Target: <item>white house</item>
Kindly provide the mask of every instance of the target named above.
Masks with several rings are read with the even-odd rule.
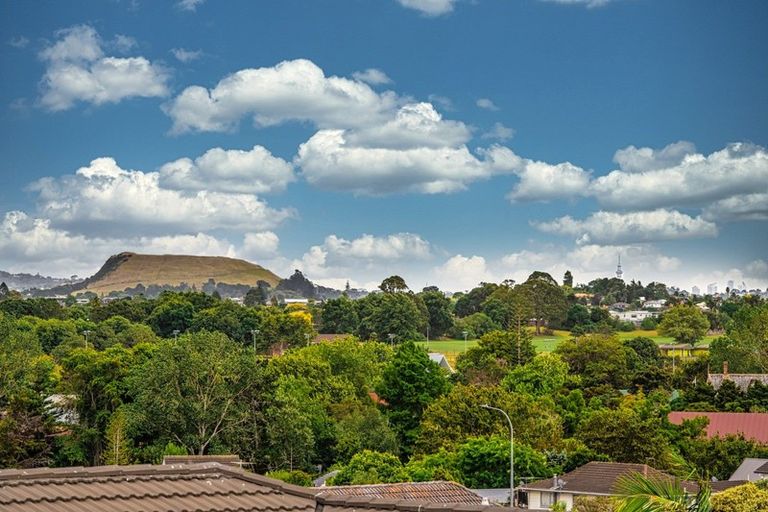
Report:
[[[652,311],[638,310],[632,310],[630,311],[612,311],[610,312],[613,317],[621,321],[631,322],[638,325],[647,318],[652,318],[657,316],[657,313]]]

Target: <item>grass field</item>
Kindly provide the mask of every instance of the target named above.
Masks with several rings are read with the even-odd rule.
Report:
[[[438,352],[444,354],[451,364],[454,364],[456,357],[467,349],[477,345],[478,340],[467,340],[466,345],[464,340],[439,340],[426,342],[422,341],[416,343],[422,346],[427,347],[430,352]],[[554,350],[560,342],[571,337],[570,332],[555,330],[552,335],[548,335],[534,336],[533,343],[538,352],[549,352]],[[617,333],[618,337],[623,340],[641,336],[651,338],[658,344],[675,343],[672,338],[661,336],[654,330],[649,331],[643,330],[637,330],[629,332],[621,332]],[[708,346],[710,342],[716,338],[716,336],[706,336],[697,346]]]

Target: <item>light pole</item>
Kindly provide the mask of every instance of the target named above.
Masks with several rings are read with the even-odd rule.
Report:
[[[514,429],[509,415],[503,410],[483,403],[480,407],[490,410],[494,410],[499,412],[504,415],[508,422],[510,430],[510,507],[514,509],[514,437]]]
[[[306,346],[309,346],[311,337],[311,334],[307,333],[304,334],[304,335],[306,342]]]
[[[85,347],[87,350],[88,346],[88,335],[92,332],[89,330],[84,330],[83,333],[85,340]]]
[[[178,333],[179,335],[180,331],[179,329],[175,329],[172,331],[172,335],[173,333],[175,343],[176,343],[178,338]]]
[[[257,329],[253,329],[249,332],[252,334],[252,338],[254,353],[256,350],[256,337],[259,333],[260,331]]]
[[[391,346],[394,346],[394,339],[395,339],[397,335],[395,334],[390,334],[392,333],[388,334],[388,338]]]
[[[466,330],[462,332],[464,339],[464,352],[468,351],[467,350],[467,344],[468,330],[467,332]]]

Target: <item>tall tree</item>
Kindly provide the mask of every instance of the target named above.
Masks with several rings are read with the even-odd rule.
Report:
[[[573,276],[570,270],[566,270],[565,275],[564,273],[563,285],[572,288],[573,286]]]
[[[380,290],[386,293],[391,293],[404,292],[408,290],[408,287],[405,281],[402,277],[397,275],[395,275],[385,278],[379,286]]]
[[[451,303],[450,299],[446,297],[444,293],[436,289],[432,290],[426,290],[417,295],[424,301],[429,317],[429,336],[436,338],[442,336],[453,326],[453,317],[451,313]]]
[[[527,280],[521,286],[522,290],[528,298],[536,325],[536,335],[541,334],[541,327],[543,323],[559,322],[565,317],[567,310],[567,304],[563,290],[549,274],[537,271],[531,274]]]
[[[685,343],[693,345],[702,339],[709,329],[709,323],[706,317],[698,307],[694,306],[681,304],[673,307],[666,312],[658,326],[658,332],[663,336],[669,336],[675,339],[679,343]]]

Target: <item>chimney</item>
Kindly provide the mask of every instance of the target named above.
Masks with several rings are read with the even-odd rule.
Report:
[[[723,372],[724,378],[727,378],[729,374],[729,370],[728,361],[723,361]]]

